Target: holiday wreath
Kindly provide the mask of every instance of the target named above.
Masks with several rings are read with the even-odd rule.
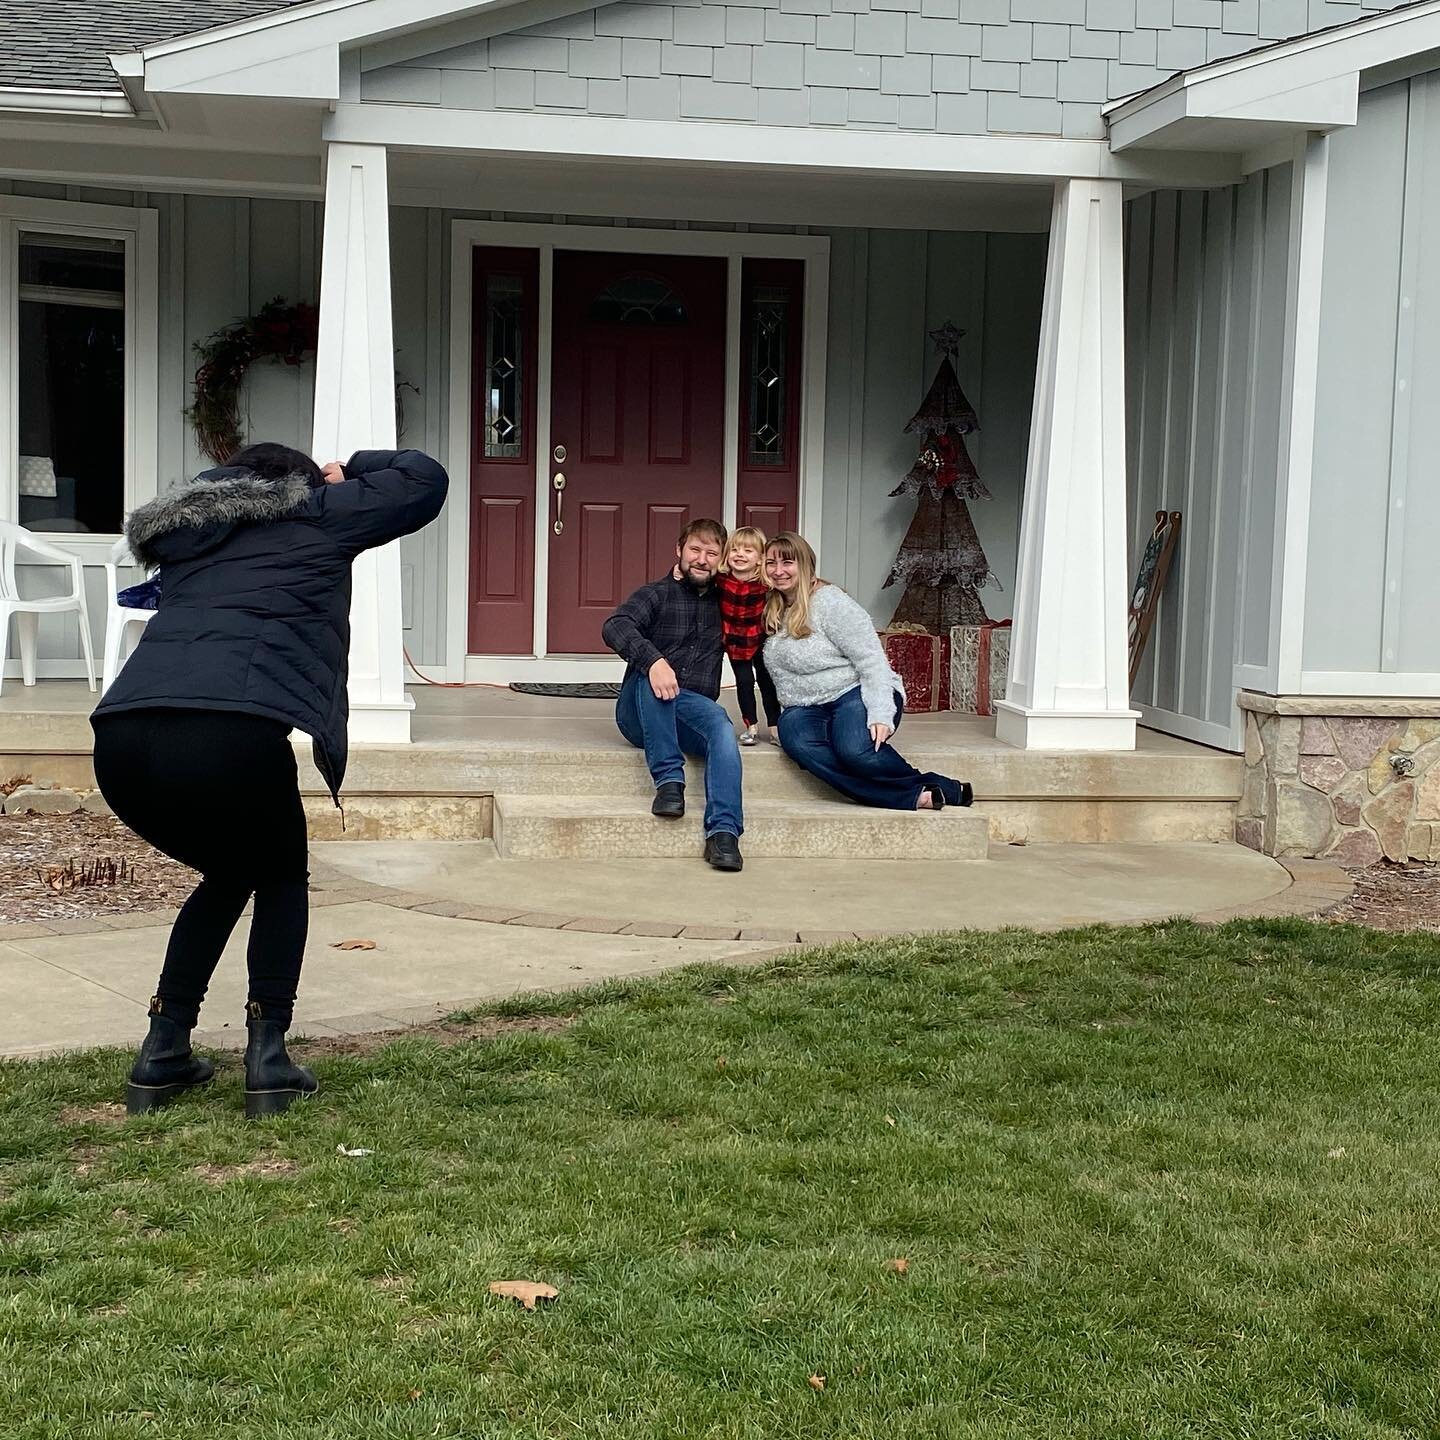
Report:
[[[223,462],[245,442],[240,426],[240,394],[249,366],[258,359],[280,359],[289,365],[299,365],[317,349],[319,316],[317,307],[303,302],[291,305],[278,296],[264,305],[256,315],[229,325],[195,346],[200,362],[194,381],[194,401],[189,413],[201,451],[218,464]]]

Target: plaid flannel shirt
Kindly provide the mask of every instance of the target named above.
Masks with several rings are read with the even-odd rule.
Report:
[[[764,643],[763,615],[767,594],[766,586],[760,580],[740,580],[727,572],[718,577],[725,652],[733,660],[752,660]]]
[[[673,666],[680,687],[716,700],[720,692],[723,640],[718,587],[713,583],[699,590],[686,581],[669,576],[641,587],[624,602],[604,624],[602,634],[606,645],[625,660],[630,671],[646,674],[657,659],[664,658]]]

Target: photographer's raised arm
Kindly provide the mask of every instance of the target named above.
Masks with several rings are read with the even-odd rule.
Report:
[[[442,465],[418,450],[358,451],[344,466],[345,480],[326,485],[321,492],[322,522],[338,542],[356,553],[418,531],[438,516],[448,492],[448,477]]]

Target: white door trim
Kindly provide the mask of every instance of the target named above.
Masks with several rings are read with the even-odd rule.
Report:
[[[452,222],[450,278],[450,375],[446,458],[452,481],[448,509],[445,679],[499,681],[503,675],[560,670],[562,675],[602,665],[613,671],[614,663],[605,657],[549,657],[546,650],[549,546],[550,406],[553,255],[556,250],[722,257],[728,261],[732,292],[728,309],[726,398],[725,524],[733,524],[738,497],[739,361],[739,293],[733,282],[744,258],[798,259],[804,263],[803,384],[800,432],[799,525],[818,552],[822,552],[822,519],[829,245],[828,236],[673,230],[457,219]],[[473,268],[469,257],[475,246],[536,249],[540,259],[538,312],[534,649],[531,656],[470,656],[467,647],[470,522]]]

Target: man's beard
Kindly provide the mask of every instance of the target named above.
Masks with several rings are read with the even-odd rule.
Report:
[[[687,583],[696,589],[704,589],[713,581],[714,573],[708,570],[702,575],[698,576],[687,566],[682,566],[682,576]]]

